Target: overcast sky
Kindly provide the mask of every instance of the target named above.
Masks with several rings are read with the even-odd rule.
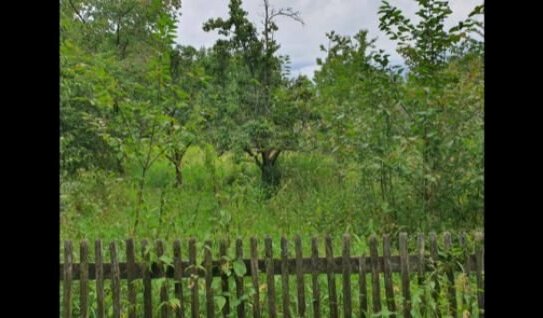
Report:
[[[279,29],[276,33],[276,39],[281,46],[279,53],[283,55],[289,55],[291,60],[291,75],[296,76],[301,73],[312,78],[314,72],[317,68],[316,57],[324,57],[324,53],[320,51],[319,46],[328,42],[325,33],[333,30],[342,35],[354,35],[361,29],[369,30],[369,38],[377,38],[377,48],[383,49],[391,55],[391,63],[396,64],[404,64],[396,52],[394,43],[387,38],[378,28],[378,10],[381,0],[270,0],[270,5],[276,9],[290,7],[300,12],[305,26],[286,18],[280,17],[277,21]],[[177,42],[184,45],[191,45],[197,48],[204,46],[209,48],[219,37],[217,32],[203,32],[202,24],[210,18],[222,17],[227,18],[229,0],[183,0]],[[446,23],[446,27],[451,27],[466,17],[476,5],[482,4],[483,0],[450,0],[450,6],[453,12]],[[249,13],[249,18],[261,31],[261,24],[263,12],[263,0],[243,0],[243,9]],[[418,21],[416,16],[417,4],[414,0],[388,0],[391,5],[399,7],[413,21]]]

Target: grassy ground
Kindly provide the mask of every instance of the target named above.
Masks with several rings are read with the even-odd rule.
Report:
[[[231,153],[218,157],[211,151],[192,146],[186,156],[183,168],[184,185],[180,188],[173,187],[174,170],[166,161],[158,161],[149,172],[146,180],[139,224],[136,231],[132,233],[137,205],[137,177],[140,172],[136,166],[127,166],[125,176],[98,172],[81,172],[77,177],[63,180],[61,187],[61,239],[74,240],[74,250],[78,250],[78,241],[85,239],[91,243],[96,239],[102,239],[105,244],[103,254],[109,262],[106,242],[114,240],[118,242],[120,262],[124,261],[125,254],[123,240],[129,237],[135,237],[139,255],[141,239],[164,239],[167,253],[171,255],[171,242],[178,238],[183,240],[183,259],[187,258],[186,238],[194,236],[197,240],[198,261],[203,255],[203,240],[243,238],[245,256],[249,254],[249,236],[259,237],[259,255],[263,255],[263,236],[270,235],[273,240],[273,253],[277,258],[280,254],[279,236],[285,235],[289,240],[289,249],[292,257],[294,249],[292,239],[295,234],[301,234],[304,256],[310,255],[310,237],[318,235],[320,244],[319,255],[324,256],[323,235],[330,234],[333,239],[335,255],[341,255],[341,234],[350,233],[353,237],[351,255],[369,255],[369,250],[366,239],[369,234],[391,234],[393,254],[397,255],[397,232],[404,231],[410,232],[409,249],[412,254],[416,249],[416,237],[411,234],[433,230],[440,232],[447,230],[451,232],[481,230],[481,223],[456,223],[447,218],[431,222],[408,205],[402,211],[392,211],[385,206],[378,204],[377,181],[368,181],[355,166],[344,166],[325,156],[288,153],[280,158],[282,182],[277,194],[270,199],[266,199],[259,186],[260,174],[255,164],[246,158],[235,158]],[[415,317],[428,316],[421,314],[418,304],[427,298],[429,308],[447,308],[447,292],[443,289],[437,303],[427,297],[434,286],[430,280],[418,287],[414,275],[411,286]],[[476,294],[474,278],[467,280],[462,275],[456,275],[456,284],[464,286],[465,293],[458,287],[459,313],[472,312],[468,317],[476,317]],[[324,317],[329,314],[326,276],[319,276]],[[289,292],[292,312],[296,312],[296,291],[294,277],[291,277]],[[305,279],[307,308],[311,315],[311,279],[307,275]],[[397,304],[401,304],[401,285],[396,275],[394,283]],[[266,309],[265,276],[262,276],[261,306]],[[154,304],[159,304],[158,291],[160,282],[154,281]],[[339,276],[336,281],[340,305],[342,311],[341,280]],[[221,297],[220,279],[214,279],[216,297]],[[276,276],[277,300],[281,299],[280,276]],[[358,293],[353,293],[353,306],[358,316]],[[90,305],[95,306],[95,289],[91,283]],[[383,282],[381,277],[382,308],[386,308]],[[110,297],[106,297],[106,312],[111,312],[112,308]],[[352,277],[353,290],[357,289],[358,279],[356,275]],[[206,303],[202,285],[200,289],[201,304]],[[246,292],[251,293],[251,283],[246,279]],[[142,304],[142,293],[138,290],[138,304]],[[215,241],[212,255],[219,254]],[[74,313],[78,310],[78,301],[74,299]],[[126,282],[122,282],[123,293],[126,294]],[[91,318],[95,315],[95,307],[91,307]],[[190,302],[190,295],[187,291],[185,301]],[[282,306],[278,300],[278,310],[282,313]],[[77,282],[73,290],[77,296]],[[164,305],[175,307],[175,302]],[[110,286],[106,283],[106,296]],[[76,252],[74,262],[79,262]],[[252,303],[247,304],[250,313]],[[125,312],[128,304],[122,304]],[[371,276],[367,275],[369,285]],[[89,261],[93,261],[92,252]]]
[[[259,185],[260,173],[255,164],[247,158],[235,158],[229,154],[218,157],[212,152],[193,146],[187,153],[183,167],[184,182],[181,188],[173,187],[174,169],[165,161],[158,161],[148,173],[143,194],[139,223],[136,231],[132,233],[137,207],[137,177],[140,173],[136,166],[127,166],[125,176],[97,171],[80,173],[76,178],[61,180],[61,239],[124,239],[128,237],[170,239],[192,236],[202,240],[212,238],[228,238],[270,235],[274,237],[302,234],[306,237],[325,233],[338,236],[346,232],[362,236],[377,233],[395,234],[400,231],[413,232],[470,230],[480,228],[482,224],[466,222],[460,224],[448,218],[433,220],[419,213],[407,203],[402,206],[403,211],[393,211],[385,205],[379,203],[379,194],[375,191],[377,180],[368,182],[354,166],[340,165],[330,157],[292,153],[287,153],[280,158],[282,181],[276,195],[270,199],[266,199]]]

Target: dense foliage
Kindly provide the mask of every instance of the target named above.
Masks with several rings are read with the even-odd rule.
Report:
[[[281,17],[303,23],[301,14],[290,8],[277,9],[265,0],[262,26],[249,20],[240,0],[230,0],[228,17],[212,17],[202,26],[205,31],[218,31],[220,37],[211,48],[198,49],[174,43],[181,10],[181,1],[97,0],[61,0],[61,236],[76,239],[143,237],[199,237],[333,233],[351,232],[360,235],[381,232],[477,229],[483,227],[483,99],[484,83],[482,27],[479,17],[484,8],[478,5],[466,19],[448,30],[443,23],[452,13],[446,1],[418,0],[418,25],[406,18],[400,10],[383,1],[379,11],[380,27],[396,43],[408,69],[389,64],[389,56],[377,47],[365,29],[352,36],[328,32],[329,46],[320,46],[325,55],[313,80],[303,76],[290,78],[288,57],[279,55],[274,33],[280,31]]]

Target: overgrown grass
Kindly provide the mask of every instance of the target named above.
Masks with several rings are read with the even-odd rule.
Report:
[[[379,203],[375,189],[377,181],[369,180],[358,166],[336,163],[332,157],[314,154],[288,153],[281,156],[279,163],[282,174],[282,182],[276,194],[267,200],[259,185],[260,173],[256,165],[247,158],[237,158],[231,154],[225,154],[219,157],[209,148],[191,147],[185,157],[183,168],[183,185],[179,188],[173,187],[174,169],[165,161],[158,161],[150,170],[145,181],[141,219],[136,232],[131,235],[137,199],[137,183],[140,173],[136,165],[127,165],[125,176],[120,176],[100,171],[81,171],[75,176],[61,180],[61,239],[123,239],[129,236],[166,239],[193,236],[199,239],[258,236],[267,234],[275,237],[300,233],[306,236],[324,234],[340,235],[346,232],[361,235],[376,233],[394,234],[403,230],[411,232],[419,231],[468,230],[482,227],[482,222],[464,222],[447,218],[430,222],[406,201],[403,210],[392,210],[389,206]],[[402,203],[401,194],[397,200]]]

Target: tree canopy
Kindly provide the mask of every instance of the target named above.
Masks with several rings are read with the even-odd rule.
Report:
[[[262,25],[251,21],[240,0],[229,0],[227,17],[211,17],[201,26],[205,32],[218,31],[219,37],[211,47],[199,49],[175,43],[178,22],[183,19],[181,1],[137,0],[62,0],[60,26],[61,175],[64,185],[82,184],[88,174],[106,175],[105,180],[128,180],[126,194],[131,234],[158,210],[161,222],[169,200],[190,200],[182,196],[192,189],[199,195],[197,203],[186,208],[208,206],[226,216],[226,209],[237,210],[254,194],[257,208],[287,211],[322,231],[323,221],[362,228],[366,222],[359,217],[351,223],[352,211],[362,210],[385,227],[396,230],[404,228],[434,228],[447,225],[482,224],[483,213],[484,29],[479,17],[485,6],[478,6],[461,22],[447,29],[445,23],[452,13],[447,1],[416,0],[418,23],[414,23],[406,14],[384,0],[379,9],[379,27],[395,44],[406,65],[391,65],[389,54],[378,47],[366,29],[353,34],[326,33],[328,45],[320,45],[325,57],[316,61],[319,67],[313,78],[289,75],[289,57],[280,55],[276,34],[285,18],[303,24],[302,14],[292,8],[275,8],[269,0],[262,0]],[[207,177],[194,177],[197,163]],[[202,153],[200,160],[188,153],[196,149]],[[336,212],[323,213],[324,202]],[[281,204],[284,197],[290,198],[289,205]],[[157,181],[154,176],[162,173],[166,176]],[[71,201],[79,209],[81,202]]]

